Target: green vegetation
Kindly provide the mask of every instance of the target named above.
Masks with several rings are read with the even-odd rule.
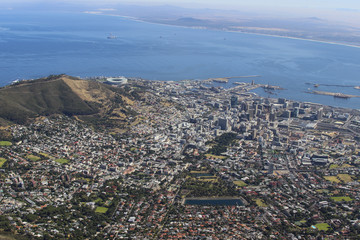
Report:
[[[69,160],[65,159],[56,159],[55,162],[57,162],[61,164],[66,164],[70,162]]]
[[[335,176],[324,176],[324,179],[332,182],[338,183],[342,182]]]
[[[89,178],[81,177],[77,177],[77,180],[81,180],[89,182],[92,180]]]
[[[255,199],[256,204],[260,207],[267,207],[267,206],[263,200],[258,198],[259,199]]]
[[[327,231],[332,227],[328,226],[330,225],[326,223],[318,223],[320,224],[316,224],[315,226],[318,230],[323,231]]]
[[[213,176],[201,176],[197,178],[199,181],[210,182],[217,182],[218,178],[219,177]]]
[[[307,221],[303,219],[299,221],[297,221],[296,220],[295,225],[299,226],[303,226]]]
[[[337,197],[332,197],[330,198],[336,202],[345,201],[353,201],[353,199],[347,196],[339,196]]]
[[[191,173],[189,174],[207,174],[210,172],[206,171],[198,171],[194,170],[189,172]]]
[[[347,174],[338,174],[337,176],[342,182],[347,183],[352,182],[353,180],[351,176]]]
[[[324,176],[325,179],[332,182],[336,183],[340,183],[342,182],[344,183],[348,183],[353,181],[352,177],[348,174],[339,174],[336,176]]]
[[[104,207],[97,207],[95,211],[97,213],[106,213],[108,210],[108,208]]]
[[[25,123],[29,117],[34,117],[38,115],[47,115],[57,113],[63,113],[68,115],[79,114],[93,114],[97,112],[97,109],[94,109],[74,92],[62,78],[66,76],[60,75],[62,76],[53,76],[46,78],[33,81],[29,81],[15,85],[0,89],[0,117],[4,118],[4,119],[18,123]]]
[[[205,178],[208,177],[202,178],[195,178],[191,176],[187,176],[185,182],[182,186],[182,190],[187,193],[187,197],[207,197],[230,196],[234,196],[238,195],[235,186],[230,186],[225,182],[221,179],[214,176],[208,176],[211,178]]]
[[[16,238],[9,235],[4,235],[0,234],[0,240],[15,240]]]
[[[336,169],[341,168],[339,169],[345,168],[349,168],[354,167],[348,164],[344,164],[340,166],[341,165],[335,164],[331,164],[329,168],[332,169]]]
[[[234,143],[237,136],[237,134],[233,133],[225,133],[220,136],[215,138],[212,142],[208,142],[207,144],[215,144],[208,152],[208,153],[216,155],[222,155],[220,154],[227,151],[227,147],[233,143]]]
[[[7,160],[3,158],[0,158],[0,168],[3,167],[4,164]]]
[[[323,193],[328,194],[329,192],[329,190],[325,189],[317,189],[316,192],[321,193]]]
[[[46,158],[49,158],[49,155],[45,153],[40,153],[38,154]]]
[[[116,128],[121,127],[128,122],[127,117],[137,114],[131,108],[127,108],[134,96],[123,89],[114,87],[95,81],[85,80],[73,78],[65,75],[55,75],[31,81],[25,81],[5,87],[0,89],[0,123],[15,123],[22,124],[27,123],[29,118],[33,118],[39,116],[47,116],[53,114],[64,114],[70,116],[76,115],[79,119],[92,125],[98,127]],[[132,90],[134,94],[138,91]]]
[[[242,187],[243,187],[248,185],[243,181],[240,180],[232,182],[237,186]]]
[[[211,154],[206,154],[204,155],[208,158],[221,159],[225,159],[228,157],[224,156],[220,156]]]
[[[336,169],[341,167],[337,164],[331,164],[329,168],[332,169]]]
[[[25,158],[31,161],[35,162],[41,160],[41,158],[37,156],[29,154],[28,156],[27,154]]]
[[[13,144],[11,142],[7,141],[0,141],[0,146],[10,146]]]

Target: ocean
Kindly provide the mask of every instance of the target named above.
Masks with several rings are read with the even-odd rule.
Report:
[[[151,80],[168,80],[201,79],[238,76],[257,75],[262,77],[254,78],[231,79],[228,84],[217,83],[218,86],[231,87],[235,81],[249,82],[253,80],[257,83],[276,85],[286,90],[276,91],[276,95],[270,95],[261,89],[254,90],[258,94],[265,97],[279,97],[299,101],[309,101],[334,106],[360,109],[360,98],[343,99],[306,93],[309,89],[360,95],[360,91],[349,86],[360,85],[360,48],[319,42],[269,36],[171,26],[135,21],[124,17],[64,12],[32,12],[9,10],[0,10],[0,86],[4,86],[17,79],[33,79],[63,73],[74,76],[86,77],[97,76],[115,76],[138,77]],[[306,83],[317,83],[321,85],[317,88]],[[337,85],[345,85],[349,87],[335,86],[325,86],[320,84]],[[111,33],[117,39],[107,39]]]

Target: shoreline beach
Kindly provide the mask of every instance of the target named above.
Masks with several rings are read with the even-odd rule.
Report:
[[[81,13],[97,15],[109,16],[118,17],[137,22],[153,24],[165,26],[170,26],[183,28],[196,29],[210,30],[217,31],[235,33],[237,33],[255,35],[272,37],[298,40],[307,41],[319,43],[323,43],[327,44],[343,46],[356,48],[360,48],[360,43],[356,45],[345,43],[331,41],[312,39],[287,36],[278,35],[274,34],[270,34],[256,33],[243,31],[225,30],[213,28],[204,27],[188,26],[176,25],[172,24],[160,23],[149,21],[139,19],[135,17],[121,15],[113,14],[109,14],[98,12],[83,12]]]

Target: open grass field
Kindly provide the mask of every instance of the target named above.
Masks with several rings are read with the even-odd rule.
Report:
[[[330,228],[329,224],[325,223],[318,223],[320,224],[316,224],[315,226],[318,230],[322,231],[326,231],[330,229]]]
[[[341,165],[335,164],[331,164],[330,167],[330,169],[336,169],[341,168],[339,169],[345,168],[349,168],[354,167],[348,164],[344,164],[340,166]]]
[[[323,193],[328,194],[329,192],[329,190],[325,189],[317,189],[316,192],[321,193]]]
[[[201,176],[203,177],[198,177],[197,179],[198,181],[207,182],[216,182],[218,181],[218,177],[214,176]]]
[[[338,176],[324,176],[324,179],[332,182],[338,183],[342,182],[336,177]]]
[[[108,210],[108,208],[104,207],[97,207],[95,211],[97,213],[106,213]]]
[[[92,181],[91,180],[90,178],[78,177],[77,180],[84,180],[88,182]]]
[[[261,207],[267,207],[267,206],[262,199],[255,199],[256,204]]]
[[[16,240],[16,238],[12,236],[9,234],[10,235],[0,234],[0,240]]]
[[[7,160],[3,158],[0,158],[0,169],[2,167]]]
[[[346,174],[338,174],[337,177],[342,181],[345,183],[348,183],[353,181],[352,177],[350,175]]]
[[[243,181],[240,180],[232,182],[237,186],[242,187],[243,187],[248,185]]]
[[[56,159],[55,162],[57,162],[61,164],[65,164],[69,163],[69,160],[65,159]]]
[[[40,155],[45,157],[48,158],[49,158],[49,155],[45,153],[39,153]]]
[[[348,183],[354,181],[350,175],[348,174],[339,174],[336,176],[324,176],[325,179],[332,182],[339,183],[343,182],[344,183]]]
[[[10,146],[13,144],[11,142],[7,141],[0,141],[0,146]]]
[[[342,196],[338,197],[331,197],[331,199],[337,202],[344,201],[352,201],[353,199],[347,196]]]
[[[37,156],[31,155],[26,155],[26,159],[27,159],[34,162],[39,161],[41,158]]]
[[[206,154],[204,155],[208,158],[222,159],[226,159],[228,157],[222,156],[221,156],[210,154]]]
[[[336,169],[341,167],[337,164],[331,164],[329,168],[332,169]]]
[[[191,174],[207,174],[210,172],[206,171],[197,171],[193,170],[195,171],[190,171]]]

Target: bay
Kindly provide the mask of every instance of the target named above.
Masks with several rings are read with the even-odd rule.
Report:
[[[327,86],[320,85],[317,89],[307,83],[312,83],[355,86],[360,84],[360,48],[303,40],[230,32],[169,26],[135,21],[124,17],[62,12],[32,12],[9,10],[0,10],[0,86],[6,85],[17,79],[29,79],[42,77],[52,74],[66,73],[70,75],[83,77],[98,76],[116,76],[139,77],[152,80],[178,80],[254,75],[262,75],[258,78],[231,79],[228,84],[217,84],[218,86],[231,87],[233,82],[240,81],[277,85],[287,90],[277,91],[277,95],[269,95],[260,89],[254,91],[261,96],[280,97],[300,101],[307,101],[348,108],[360,108],[360,98],[341,99],[330,96],[314,95],[305,93],[308,89],[359,95],[360,91],[351,87]],[[108,39],[110,32],[117,39]]]

